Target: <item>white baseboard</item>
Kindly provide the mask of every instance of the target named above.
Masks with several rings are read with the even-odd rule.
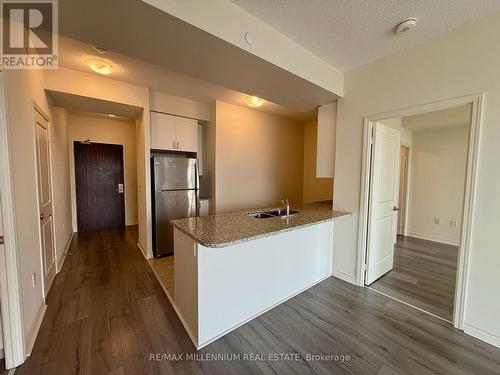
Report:
[[[141,251],[141,252],[146,260],[148,259],[147,257],[147,253],[140,243],[138,242],[137,241],[137,246]]]
[[[333,276],[349,283],[355,285],[357,285],[355,276],[347,274],[343,272],[336,270],[333,271]]]
[[[44,316],[47,308],[47,305],[43,302],[42,302],[37,313],[37,315],[35,319],[32,327],[26,339],[26,351],[28,357],[31,353],[37,337]]]
[[[408,232],[407,236],[425,240],[436,242],[453,246],[459,246],[459,241],[448,239],[438,237],[414,232]]]
[[[464,325],[464,332],[467,334],[487,343],[497,347],[500,348],[500,336],[497,335],[490,332],[488,332],[482,329],[469,324],[465,322]]]
[[[57,272],[58,274],[60,272],[62,268],[67,255],[69,249],[71,245],[75,232],[72,232],[66,244],[65,249],[64,249],[62,258],[59,265],[58,263],[58,267]]]

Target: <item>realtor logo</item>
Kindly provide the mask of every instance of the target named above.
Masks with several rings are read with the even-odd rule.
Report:
[[[52,69],[57,68],[58,31],[57,26],[57,0],[26,1],[12,0],[1,0],[2,26],[1,51],[2,55],[1,62],[4,69]]]

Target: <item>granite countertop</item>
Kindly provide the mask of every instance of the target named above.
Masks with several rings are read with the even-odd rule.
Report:
[[[223,247],[276,234],[327,221],[343,216],[350,215],[349,213],[333,210],[331,205],[311,203],[313,204],[291,205],[290,209],[298,211],[296,214],[287,218],[277,217],[259,219],[246,215],[250,212],[259,212],[271,210],[276,208],[263,209],[221,214],[176,220],[172,221],[173,226],[177,228],[203,246],[215,248]]]

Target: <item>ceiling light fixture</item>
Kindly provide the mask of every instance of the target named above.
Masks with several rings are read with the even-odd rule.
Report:
[[[116,115],[112,114],[108,114],[109,117],[118,117]]]
[[[243,102],[249,106],[252,107],[258,107],[262,106],[265,102],[265,100],[255,96],[246,96],[243,98]]]
[[[90,58],[92,59],[88,59],[85,61],[88,66],[95,72],[99,73],[100,74],[107,75],[111,73],[112,71],[112,65],[108,62],[100,59]]]
[[[405,33],[415,28],[417,23],[417,19],[415,18],[407,18],[399,23],[396,27],[395,29],[395,33],[398,34]]]

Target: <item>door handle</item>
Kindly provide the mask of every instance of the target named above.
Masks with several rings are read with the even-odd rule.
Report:
[[[124,185],[125,184],[121,183],[119,185],[118,183],[118,188],[116,190],[117,193],[122,194],[124,193]]]
[[[395,211],[399,211],[399,208],[395,206],[394,206],[392,210]]]

